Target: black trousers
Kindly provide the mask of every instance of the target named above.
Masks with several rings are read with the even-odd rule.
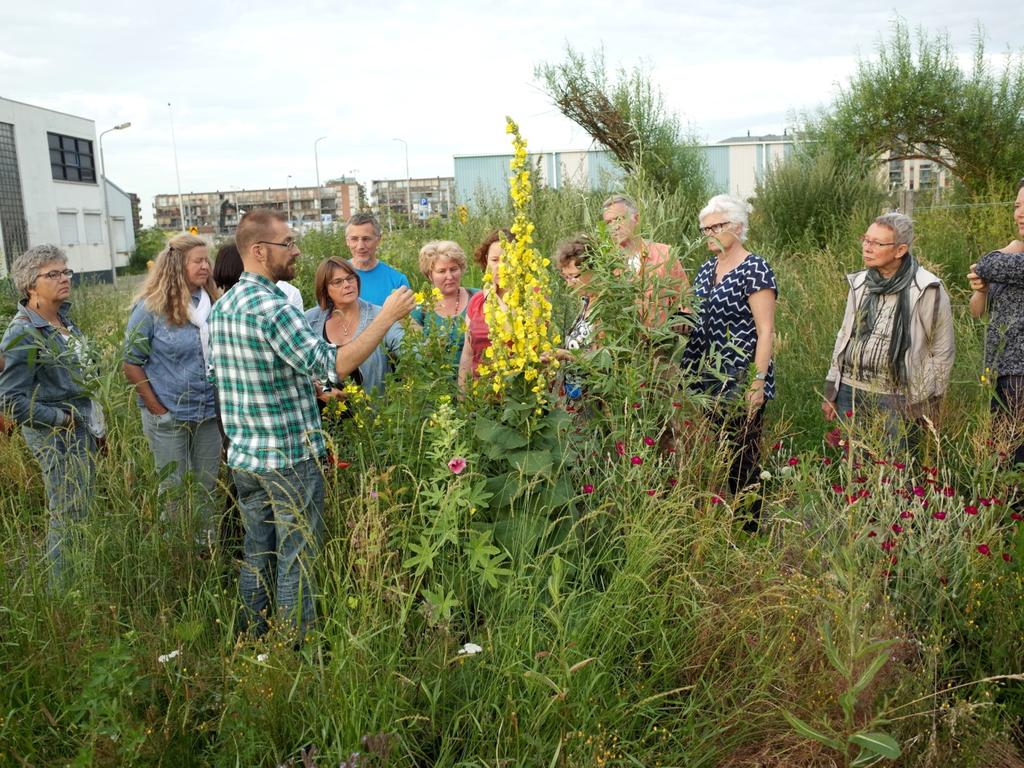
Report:
[[[993,398],[991,404],[991,410],[996,416],[995,425],[1019,433],[1024,425],[1024,376],[1016,375],[998,376]],[[1014,465],[1024,463],[1024,443],[1019,443],[1013,451],[1011,458]]]

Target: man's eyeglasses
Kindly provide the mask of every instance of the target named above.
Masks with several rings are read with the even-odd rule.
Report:
[[[61,270],[52,270],[48,272],[37,275],[38,278],[45,278],[51,280],[56,280],[61,277],[72,278],[75,270],[68,268]]]
[[[298,249],[297,241],[293,238],[289,238],[282,242],[266,241],[257,241],[257,244],[263,244],[280,246],[289,250]]]
[[[701,226],[699,230],[702,236],[706,236],[720,233],[733,223],[727,221],[705,226]]]
[[[872,240],[863,236],[859,238],[863,247],[873,250],[878,248],[895,245],[895,242],[881,242]]]
[[[348,286],[353,284],[357,281],[357,277],[353,275],[348,275],[348,276],[333,279],[328,282],[328,286],[336,288],[344,286]]]

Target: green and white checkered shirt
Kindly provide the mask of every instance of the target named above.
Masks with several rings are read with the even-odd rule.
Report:
[[[323,456],[326,450],[312,380],[313,376],[325,381],[335,371],[336,347],[314,333],[300,310],[288,303],[284,293],[267,278],[251,272],[244,272],[236,284],[216,303],[209,317],[211,359],[223,426],[229,440],[228,465],[235,469],[264,472],[290,467],[304,460]]]

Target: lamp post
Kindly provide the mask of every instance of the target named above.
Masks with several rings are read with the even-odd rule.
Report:
[[[314,142],[314,149],[315,171],[316,186],[317,214],[319,222],[319,231],[323,232],[322,203],[318,159],[318,155],[317,146],[319,142],[327,138],[326,136],[320,136]]]
[[[409,168],[408,144],[404,139],[398,138],[394,138],[393,140],[403,143],[405,150],[405,159],[407,182],[407,211],[409,218],[411,224],[412,221],[411,194],[411,177]]]
[[[176,148],[176,140],[174,131],[172,107],[170,102],[167,103],[169,113],[169,117],[176,176],[179,207],[179,213],[181,221],[181,230],[183,234],[187,231],[180,180],[180,173]]]
[[[289,228],[292,224],[291,219],[290,190],[290,181],[292,176],[288,174],[286,182],[286,197],[287,215]]]
[[[102,182],[103,193],[104,213],[106,224],[111,272],[111,279],[112,285],[116,286],[116,252],[114,246],[109,205],[103,150],[103,136],[107,133],[125,129],[131,126],[131,122],[124,122],[100,133],[98,140],[101,166],[100,170]]]

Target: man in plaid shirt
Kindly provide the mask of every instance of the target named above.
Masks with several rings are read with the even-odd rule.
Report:
[[[216,304],[209,317],[211,356],[224,431],[229,440],[228,463],[233,473],[245,532],[244,561],[239,579],[245,629],[261,636],[267,629],[271,586],[276,582],[276,607],[304,632],[314,620],[314,582],[310,574],[313,557],[323,538],[324,483],[319,462],[326,452],[312,379],[344,379],[377,347],[390,325],[409,314],[416,304],[408,287],[392,293],[368,328],[344,347],[337,347],[314,333],[299,310],[288,302],[276,281],[293,279],[300,252],[283,212],[256,208],[242,218],[235,237],[245,270],[238,281]]]

